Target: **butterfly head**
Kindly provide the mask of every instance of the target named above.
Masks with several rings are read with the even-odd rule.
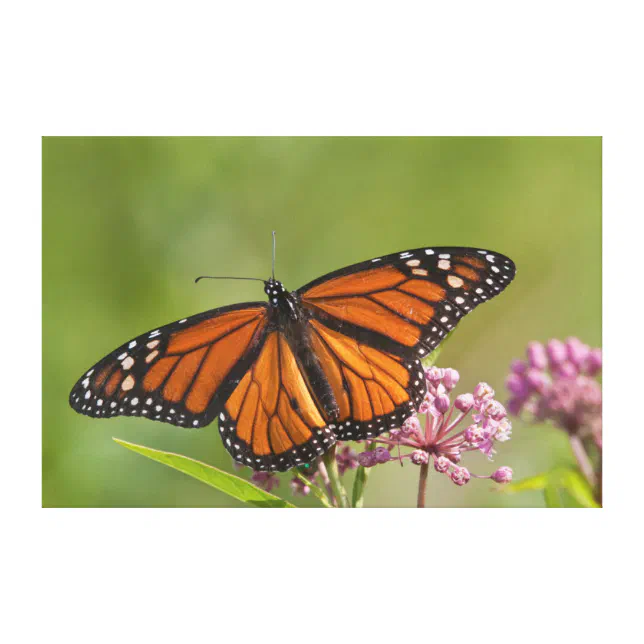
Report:
[[[297,302],[294,296],[286,290],[282,283],[277,280],[271,278],[265,282],[265,292],[268,296],[270,306],[283,321],[287,320],[296,321],[300,319],[301,315]]]
[[[264,289],[269,298],[269,302],[274,305],[278,305],[279,301],[287,292],[283,284],[279,281],[272,278],[269,278],[265,283]]]

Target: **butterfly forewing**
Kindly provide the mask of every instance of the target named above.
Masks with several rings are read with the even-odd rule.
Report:
[[[416,249],[377,258],[336,271],[314,281],[297,291],[301,302],[313,316],[342,333],[377,348],[385,348],[402,356],[413,354],[422,358],[427,356],[458,323],[463,317],[477,306],[499,294],[515,277],[515,265],[509,258],[495,252],[466,248],[442,247]]]
[[[212,421],[217,409],[216,400],[230,394],[237,380],[241,377],[261,347],[267,326],[267,304],[260,302],[221,308],[178,321],[146,333],[130,341],[108,355],[85,374],[74,387],[70,395],[70,404],[78,412],[95,417],[110,417],[119,415],[140,416],[181,426],[194,427],[205,425]]]

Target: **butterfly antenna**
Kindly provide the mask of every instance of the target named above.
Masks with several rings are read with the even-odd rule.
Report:
[[[265,280],[258,278],[239,277],[217,276],[200,276],[195,279],[195,283],[196,283],[203,279],[223,279],[242,280],[259,281],[263,283],[265,282]]]
[[[272,255],[272,279],[275,280],[275,261],[276,239],[276,231],[272,231],[273,248]]]

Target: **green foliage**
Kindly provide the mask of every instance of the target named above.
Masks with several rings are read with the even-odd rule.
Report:
[[[165,452],[131,443],[114,438],[113,440],[124,447],[184,473],[244,503],[257,507],[276,507],[283,508],[295,506],[255,486],[251,483],[234,475],[222,471],[199,461],[177,454]]]
[[[577,469],[561,467],[532,477],[508,484],[502,490],[507,493],[516,493],[529,490],[542,490],[544,495],[547,507],[578,507],[595,508],[600,507],[595,500],[592,489],[584,477]]]

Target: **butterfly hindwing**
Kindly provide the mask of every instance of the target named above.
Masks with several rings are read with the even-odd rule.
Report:
[[[405,419],[414,413],[426,393],[425,379],[420,359],[414,356],[401,357],[373,347],[361,341],[359,333],[357,340],[330,328],[313,318],[310,322],[311,330],[311,348],[318,358],[338,404],[339,412],[333,430],[339,440],[362,440],[375,437],[384,432],[401,426]]]
[[[279,329],[269,332],[260,353],[240,381],[220,413],[219,429],[226,448],[236,461],[257,470],[283,471],[309,462],[326,451],[336,440],[334,431],[335,425],[326,418],[286,337]]]
[[[231,393],[237,374],[241,375],[263,343],[267,321],[267,305],[261,302],[231,306],[213,310],[163,326],[135,338],[109,354],[79,379],[70,394],[70,406],[80,413],[101,418],[122,415],[144,417],[184,427],[204,426],[211,422],[218,408],[217,402]]]

